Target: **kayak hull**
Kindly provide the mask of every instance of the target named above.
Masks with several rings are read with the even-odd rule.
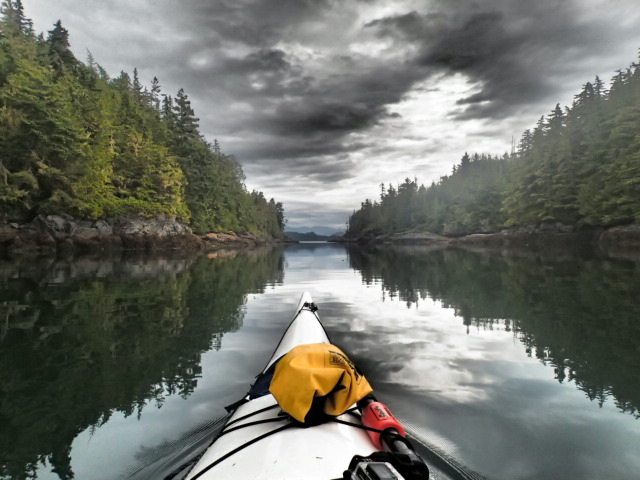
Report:
[[[282,415],[275,399],[271,393],[240,405],[227,422],[226,432],[212,443],[186,478],[210,480],[215,479],[320,479],[324,480],[341,478],[354,455],[367,456],[377,450],[364,430],[335,422],[331,422],[308,428],[293,427],[278,431],[290,422]],[[312,304],[311,296],[305,292],[299,301],[294,318],[284,334],[263,372],[283,355],[296,346],[311,343],[329,343],[329,339],[315,312],[306,306]],[[359,418],[348,413],[337,418],[354,423],[360,423]],[[269,423],[253,424],[266,419]],[[254,443],[245,445],[263,436]]]

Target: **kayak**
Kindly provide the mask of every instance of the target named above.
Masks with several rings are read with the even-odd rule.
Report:
[[[376,450],[366,431],[334,422],[329,422],[309,428],[290,428],[271,435],[244,448],[216,464],[219,459],[253,439],[259,438],[283,426],[279,420],[277,403],[273,395],[269,394],[258,398],[243,403],[234,411],[223,430],[253,423],[220,436],[213,442],[188,475],[188,480],[203,479],[326,479],[340,478],[355,454],[368,455]],[[299,301],[294,318],[285,332],[262,373],[266,372],[273,363],[296,346],[305,344],[330,343],[328,336],[317,316],[310,293],[304,293]],[[342,415],[345,420],[354,421],[352,415]],[[274,420],[266,423],[254,423],[263,420]],[[201,474],[208,467],[214,464],[212,468]]]
[[[186,480],[257,479],[316,479],[320,480],[344,479],[402,479],[429,478],[428,467],[414,450],[409,442],[402,437],[404,430],[391,413],[370,394],[339,415],[330,416],[328,421],[310,426],[301,423],[283,410],[271,391],[280,367],[293,352],[311,346],[335,349],[318,317],[317,309],[309,293],[305,292],[297,305],[293,319],[275,349],[273,354],[245,397],[228,409],[232,412],[224,427],[185,476]],[[412,475],[400,474],[396,462],[396,457],[420,464]],[[335,363],[351,364],[349,360],[340,352]],[[348,390],[343,385],[331,392]],[[393,460],[388,460],[387,455],[393,455]]]

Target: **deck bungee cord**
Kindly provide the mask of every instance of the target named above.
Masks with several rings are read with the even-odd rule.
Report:
[[[402,428],[396,420],[393,428],[388,427],[383,429],[377,428],[361,423],[354,423],[332,417],[331,421],[366,431],[380,444],[395,445],[396,451],[383,452],[379,451],[367,457],[357,455],[352,459],[351,463],[341,479],[345,480],[367,478],[358,476],[358,471],[367,472],[367,469],[375,468],[378,474],[383,471],[394,475],[383,478],[401,480],[417,480],[428,479],[429,471],[426,465],[415,452],[409,440],[396,430],[398,426]],[[227,460],[237,453],[259,441],[289,428],[311,428],[286,415],[280,415],[276,417],[240,424],[230,429],[224,428],[212,442],[226,434],[246,427],[279,421],[288,421],[288,423],[255,438],[251,439],[222,456],[212,463],[207,465],[190,479],[196,480],[223,461]],[[279,406],[275,404],[239,418],[231,423],[236,423]],[[354,415],[359,418],[357,407],[346,412]],[[405,447],[398,447],[401,443]],[[378,406],[383,404],[377,401]],[[385,407],[386,411],[390,414],[389,410]]]
[[[455,480],[486,480],[484,477],[470,470],[446,454],[420,440],[416,434],[412,434],[412,441],[398,433],[340,419],[335,417],[331,421],[358,429],[377,434],[381,437],[385,435],[387,439],[402,442],[410,449],[414,450],[417,443],[422,449],[420,456],[424,456],[437,468]],[[285,415],[239,425],[230,429],[228,427],[241,421],[263,412],[279,407],[277,403],[231,421],[215,436],[210,445],[223,435],[236,430],[262,423],[269,423],[279,421],[289,421],[290,423],[280,428],[274,430],[259,438],[252,439],[212,464],[208,465],[196,475],[190,478],[196,480],[223,461],[228,459],[245,448],[271,435],[292,427],[301,427],[290,417]],[[201,456],[201,454],[195,458],[184,463],[164,479],[167,480],[175,479],[178,472],[183,472],[182,479],[188,474]],[[357,406],[344,413],[352,415],[354,419],[362,421],[362,417]],[[379,455],[384,452],[376,452],[375,456],[364,462],[374,464],[373,459],[385,460]],[[345,473],[352,474],[357,464],[350,465]],[[346,477],[342,477],[326,480],[350,480],[352,476]],[[406,480],[414,477],[397,476],[398,480],[402,478]],[[423,474],[414,478],[428,478]],[[367,457],[358,457],[358,461],[369,458]],[[189,470],[185,471],[186,466],[192,466]]]

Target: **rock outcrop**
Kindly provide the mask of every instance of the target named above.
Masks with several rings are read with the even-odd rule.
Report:
[[[615,245],[619,247],[633,247],[637,248],[640,247],[640,224],[631,224],[629,225],[619,226],[610,228],[602,232],[599,237],[598,241],[601,246]]]
[[[250,246],[269,242],[273,239],[261,238],[249,233],[234,234],[209,234],[201,236],[195,235],[189,227],[175,218],[159,215],[153,218],[135,217],[122,217],[110,219],[86,220],[78,220],[66,215],[39,215],[29,222],[21,224],[14,222],[0,224],[0,250],[9,253],[34,253],[41,254],[130,250],[143,251],[176,250],[205,250],[223,246]]]
[[[542,223],[538,225],[528,225],[513,227],[494,233],[478,233],[460,236],[443,236],[427,232],[406,232],[382,235],[369,234],[356,237],[341,238],[335,241],[354,243],[397,243],[432,244],[469,246],[504,247],[510,248],[529,247],[543,248],[551,246],[564,247],[572,247],[580,245],[592,245],[608,250],[615,248],[640,249],[640,224],[635,224],[613,227],[608,229],[584,228],[558,223]]]

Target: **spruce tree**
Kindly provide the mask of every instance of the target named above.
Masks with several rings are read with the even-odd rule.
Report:
[[[46,41],[49,49],[49,55],[51,64],[59,77],[70,68],[76,67],[76,59],[70,49],[69,36],[68,31],[62,25],[59,19],[55,24],[53,29],[48,32],[49,34]]]
[[[156,111],[160,111],[160,95],[161,89],[158,78],[154,76],[152,81],[150,93],[150,104]]]

